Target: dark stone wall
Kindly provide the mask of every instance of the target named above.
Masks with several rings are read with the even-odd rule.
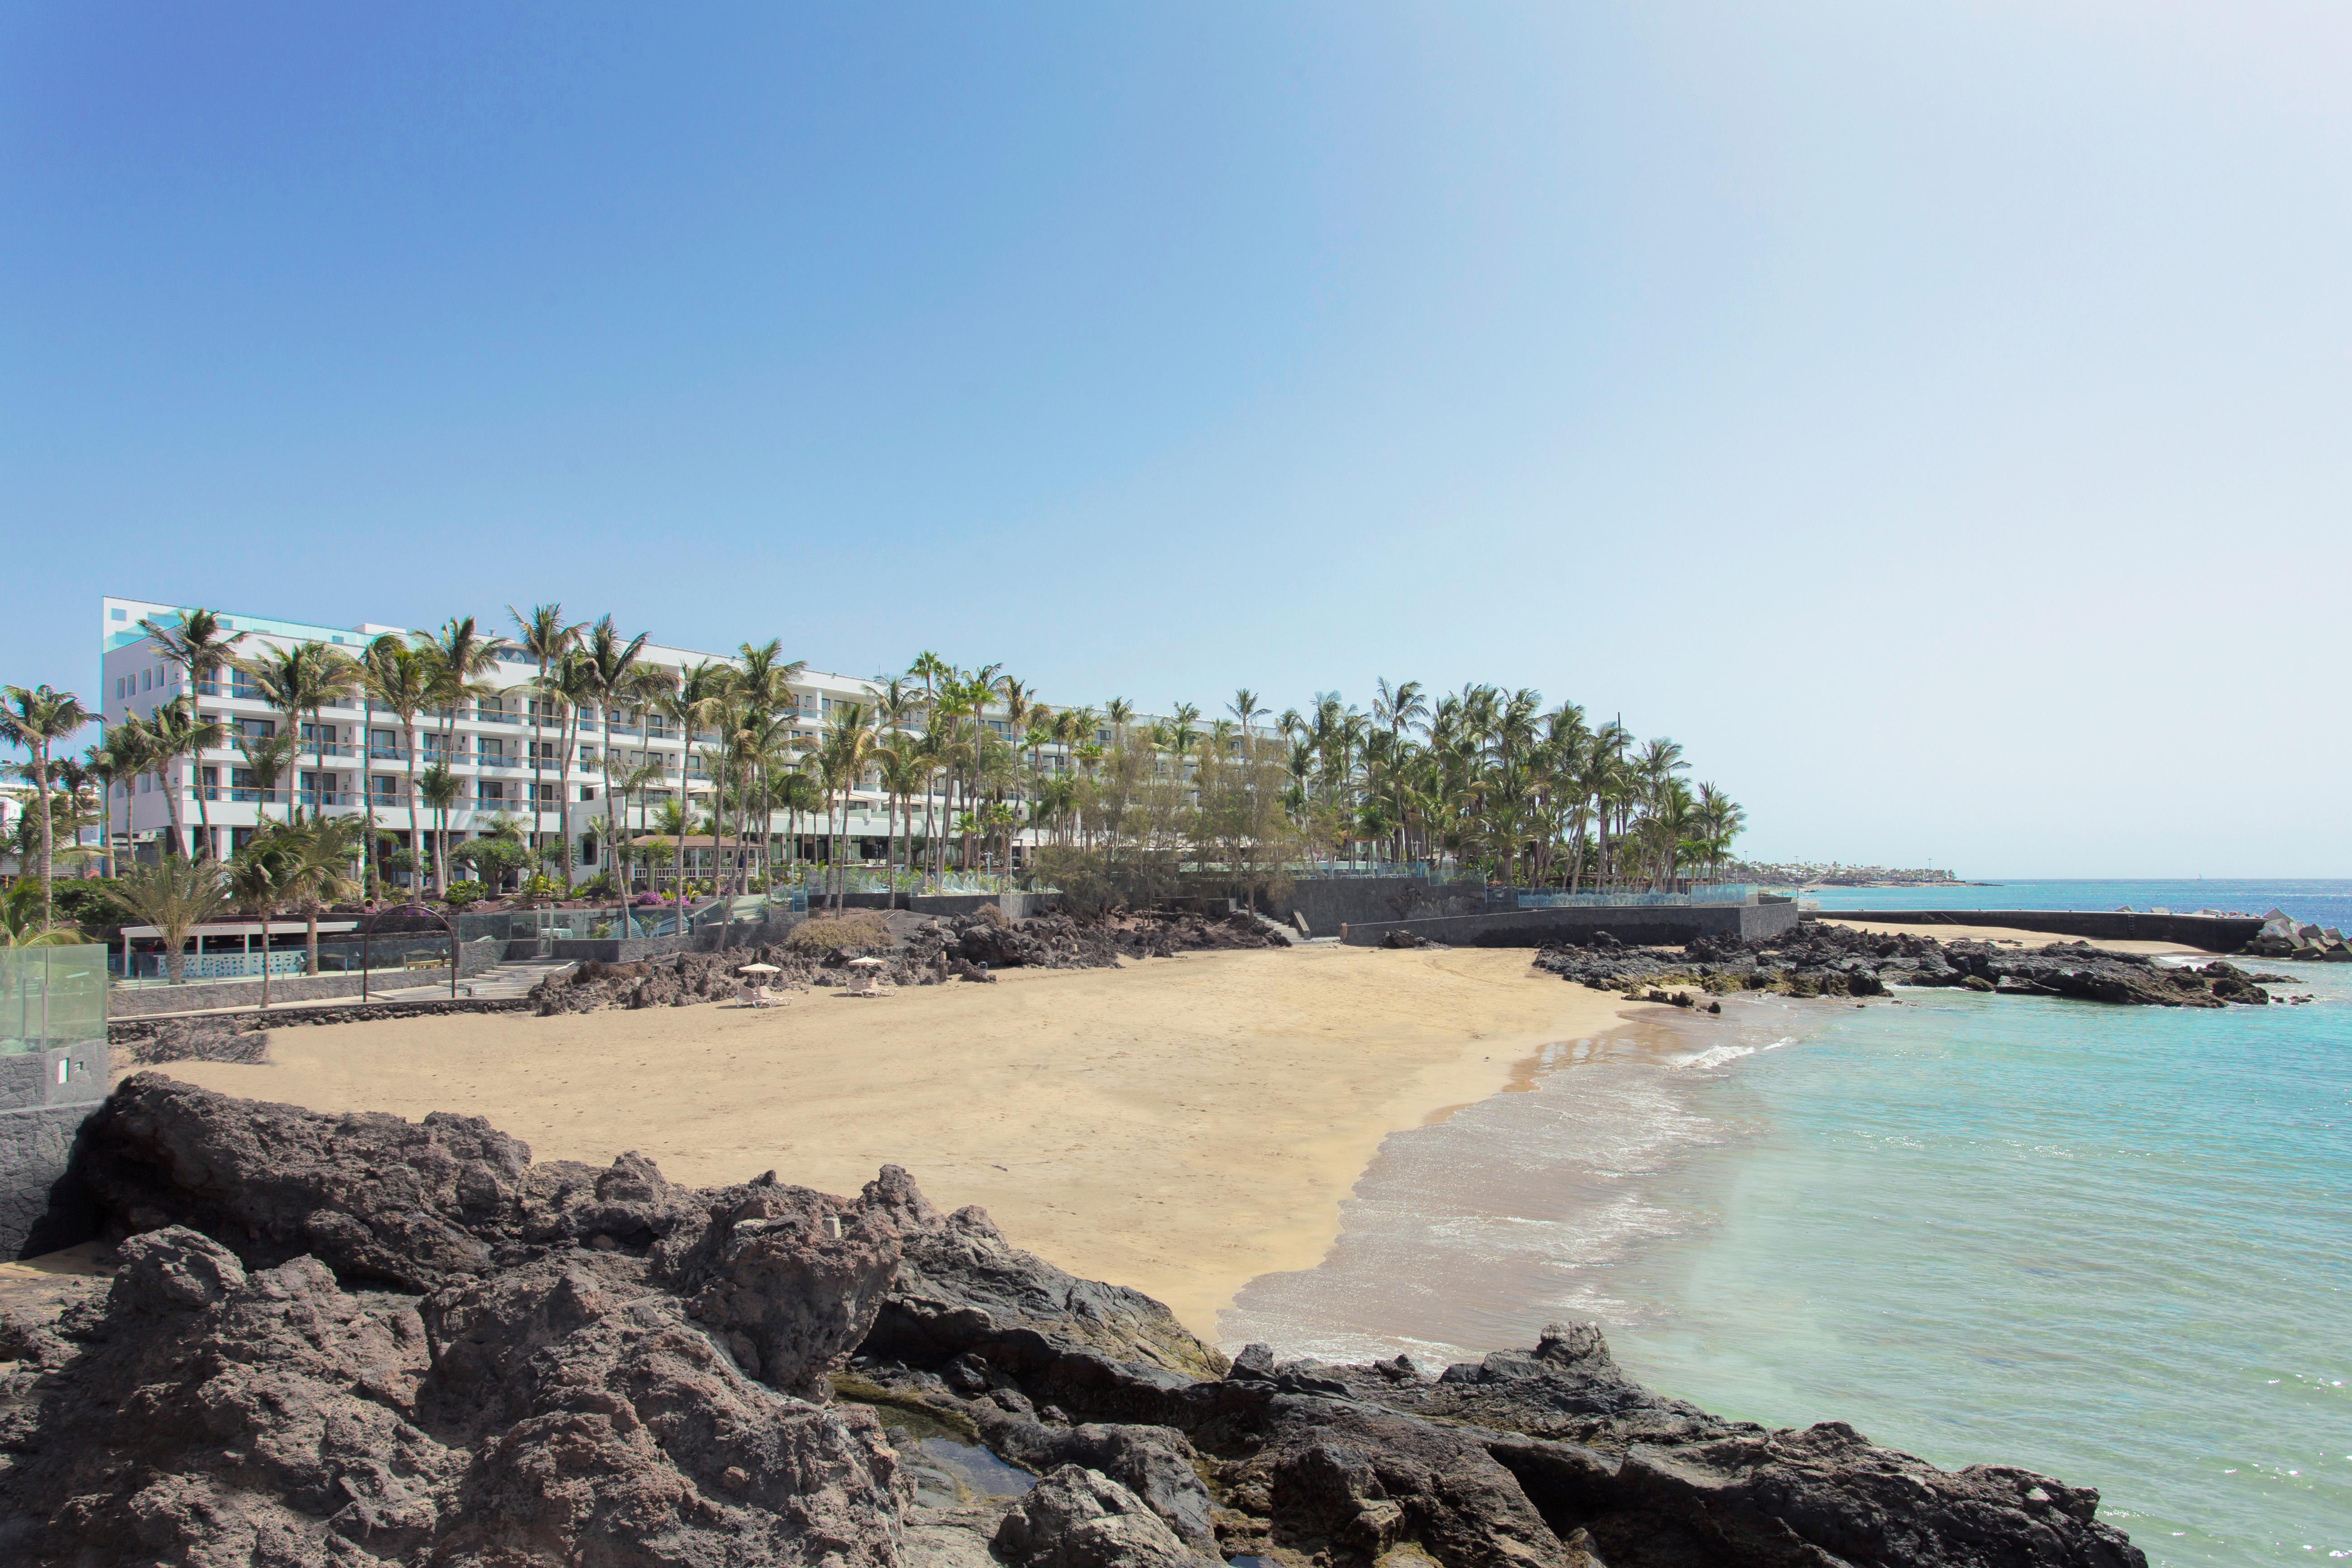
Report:
[[[36,1233],[53,1207],[65,1214],[72,1206],[57,1189],[66,1174],[71,1145],[81,1122],[105,1097],[109,1077],[108,1047],[102,1040],[0,1057],[0,1256],[11,1258],[79,1240],[78,1236],[46,1237]]]
[[[2136,940],[2174,943],[2216,953],[2236,952],[2261,931],[2261,919],[2183,915],[2161,915],[2119,911],[1991,910],[1822,910],[1806,912],[1805,919],[1843,920],[1907,925],[1941,925],[1959,927],[2001,927],[2095,941]]]
[[[1285,921],[1295,912],[1303,917],[1312,936],[1336,936],[1340,924],[1478,914],[1486,910],[1485,884],[1476,879],[1441,884],[1417,878],[1296,878],[1286,894],[1266,900],[1266,912]]]
[[[1506,910],[1489,913],[1409,920],[1349,922],[1343,940],[1349,945],[1376,946],[1392,931],[1403,930],[1424,939],[1458,946],[1538,947],[1549,943],[1585,942],[1604,930],[1618,941],[1638,945],[1681,946],[1703,935],[1732,934],[1750,941],[1782,935],[1795,926],[1799,913],[1793,902],[1723,905],[1601,907]]]

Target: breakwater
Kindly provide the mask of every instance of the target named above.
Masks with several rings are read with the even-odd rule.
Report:
[[[1794,902],[1775,900],[1752,903],[1566,907],[1502,910],[1487,913],[1349,922],[1341,939],[1349,945],[1379,946],[1394,932],[1454,946],[1537,947],[1557,943],[1580,944],[1604,931],[1621,942],[1638,945],[1679,946],[1711,936],[1758,942],[1782,935],[1796,927],[1799,916]]]
[[[1806,910],[1805,920],[1853,920],[1892,924],[1992,927],[2037,931],[2095,941],[2148,941],[2177,943],[2216,953],[2237,953],[2262,931],[2263,921],[2260,918],[2143,913],[2125,910]]]

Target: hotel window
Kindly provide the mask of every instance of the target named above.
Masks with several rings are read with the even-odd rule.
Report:
[[[141,688],[142,691],[152,689],[152,669],[142,670],[141,678],[142,683]]]
[[[389,801],[398,798],[400,782],[397,778],[387,775],[375,775],[373,780],[375,795],[381,800]]]
[[[504,781],[485,781],[478,782],[478,801],[489,804],[502,804],[506,800]]]
[[[117,678],[115,681],[115,692],[118,700],[124,698],[126,694],[126,680],[122,678]]]

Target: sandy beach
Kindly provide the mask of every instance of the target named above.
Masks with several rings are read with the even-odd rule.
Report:
[[[1945,942],[1961,940],[2008,942],[2032,949],[2074,940],[2062,935],[2003,927],[1933,924],[1908,924],[1824,917],[1821,922],[1867,932],[1925,935]],[[2119,939],[2096,941],[2094,945],[2109,951],[2153,955],[2177,955],[2214,956],[2177,942]]]
[[[1628,1004],[1530,969],[1528,952],[1465,950],[1430,952],[1318,947],[1150,960],[1115,971],[1006,971],[998,984],[913,988],[869,1002],[819,990],[771,1011],[712,1005],[558,1016],[470,1016],[280,1029],[267,1066],[182,1062],[167,1070],[224,1092],[331,1110],[477,1113],[530,1143],[535,1157],[603,1162],[634,1148],[684,1183],[724,1184],[773,1168],[785,1181],[852,1193],[885,1162],[906,1165],[940,1205],[983,1205],[1012,1239],[1080,1274],[1144,1289],[1205,1336],[1239,1287],[1263,1271],[1312,1267],[1337,1236],[1339,1205],[1385,1136],[1505,1089],[1544,1045],[1614,1029]]]

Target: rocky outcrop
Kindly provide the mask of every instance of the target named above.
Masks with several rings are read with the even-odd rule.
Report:
[[[2279,959],[2295,959],[2309,962],[2352,962],[2352,951],[2338,930],[2296,920],[2275,907],[2266,914],[2262,931],[2242,950],[2245,955]]]
[[[1626,946],[1602,930],[1580,944],[1546,947],[1535,958],[1535,965],[1591,987],[1643,996],[1659,984],[1683,984],[1724,995],[1747,989],[1802,997],[1880,996],[1894,985],[1958,987],[2000,994],[2064,997],[2117,1005],[2205,1007],[2269,1003],[2263,985],[2287,977],[2251,974],[2220,959],[2195,966],[2158,964],[2147,955],[2097,949],[2081,942],[2022,950],[1976,941],[1944,942],[1912,932],[1880,934],[1807,921],[1784,936],[1759,941],[1709,936],[1680,949]]]
[[[1002,1562],[1022,1568],[1214,1568],[1223,1559],[1195,1553],[1129,1488],[1099,1472],[1069,1463],[1053,1469],[1005,1515],[991,1543]]]
[[[147,1067],[181,1059],[222,1061],[249,1065],[268,1062],[269,1036],[249,1017],[231,1015],[126,1022],[124,1033],[118,1035],[110,1027],[110,1039],[126,1045],[131,1061]]]
[[[532,1563],[790,1564],[828,1568],[1207,1568],[1240,1553],[1333,1568],[1426,1558],[1445,1568],[2145,1567],[2126,1538],[2095,1520],[2095,1494],[2008,1468],[1943,1471],[1832,1423],[1791,1432],[1721,1420],[1628,1380],[1592,1324],[1553,1327],[1531,1352],[1499,1352],[1430,1377],[1402,1358],[1352,1367],[1283,1363],[1257,1346],[1228,1363],[1145,1295],[1075,1277],[1011,1245],[978,1208],[941,1215],[896,1166],[848,1198],[761,1178],[721,1189],[679,1187],[635,1154],[603,1167],[531,1161],[527,1147],[471,1118],[335,1117],[245,1102],[146,1074],[121,1086],[81,1146],[81,1178],[119,1246],[111,1285],[11,1300],[0,1333],[0,1561],[34,1566],[145,1563],[515,1568]],[[995,1468],[986,1486],[915,1485],[959,1452]]]
[[[868,1414],[784,1398],[745,1377],[665,1295],[645,1288],[640,1261],[596,1257],[539,1263],[414,1300],[351,1294],[312,1257],[249,1272],[226,1247],[176,1226],[131,1237],[101,1311],[65,1327],[79,1353],[54,1354],[4,1439],[16,1462],[1,1477],[0,1556],[12,1563],[493,1563],[573,1560],[593,1541],[613,1561],[890,1563],[900,1508],[894,1458]]]
[[[941,1217],[909,1185],[900,1212],[904,1250],[896,1283],[877,1319],[866,1348],[874,1354],[922,1363],[1006,1363],[1041,1367],[1068,1352],[1134,1363],[1185,1376],[1216,1375],[1227,1365],[1223,1357],[1183,1328],[1161,1303],[1132,1289],[1082,1279],[1009,1243],[983,1210],[971,1205]]]

